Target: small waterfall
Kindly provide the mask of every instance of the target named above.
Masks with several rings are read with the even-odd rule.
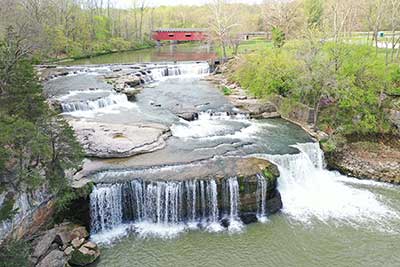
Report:
[[[140,78],[143,83],[150,83],[156,81],[162,80],[169,77],[177,77],[181,76],[192,77],[204,76],[210,74],[210,65],[206,62],[201,62],[197,63],[187,63],[179,64],[157,65],[150,66],[146,71],[140,71],[134,74]]]
[[[61,103],[62,111],[67,113],[79,111],[88,111],[101,109],[112,105],[125,105],[129,104],[128,97],[124,94],[110,94],[109,96],[103,97],[95,100],[77,101],[67,102],[63,102]]]
[[[223,184],[224,203],[225,213],[229,221],[229,230],[233,232],[239,231],[242,229],[243,225],[238,215],[239,206],[240,206],[239,190],[239,186],[238,181],[236,177],[232,177],[225,180]]]
[[[268,184],[266,178],[258,173],[257,178],[257,184],[256,199],[258,207],[257,213],[257,217],[258,217],[260,221],[264,221],[266,218],[266,206],[267,188]]]

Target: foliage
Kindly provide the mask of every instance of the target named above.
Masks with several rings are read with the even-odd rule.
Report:
[[[305,0],[304,3],[304,9],[307,21],[307,27],[311,29],[315,29],[321,27],[322,21],[323,20],[324,2],[323,0]]]
[[[222,89],[224,95],[231,95],[232,93],[232,89],[228,87],[224,86]]]
[[[282,96],[285,96],[296,87],[296,83],[295,79],[296,75],[296,68],[297,62],[292,55],[285,51],[278,51],[274,49],[269,49],[257,54],[253,54],[245,56],[243,61],[239,65],[235,74],[237,80],[254,95],[258,97],[264,97],[269,95],[278,94]]]
[[[0,42],[0,126],[1,130],[0,135],[0,183],[12,188],[16,191],[33,189],[43,184],[49,185],[55,195],[68,185],[65,176],[65,170],[78,167],[83,157],[83,152],[75,137],[72,129],[63,118],[51,111],[45,101],[40,83],[33,67],[29,62],[28,53],[21,45],[21,39],[10,30],[7,40]]]
[[[26,267],[30,266],[29,259],[29,254],[30,248],[29,243],[23,240],[19,240],[17,241],[10,241],[0,247],[0,267]]]
[[[272,30],[272,40],[274,47],[279,48],[281,48],[285,43],[286,37],[284,32],[278,27],[273,27]]]
[[[242,56],[236,63],[234,67],[233,80],[239,83],[257,97],[268,97],[279,95],[284,97],[280,106],[280,112],[287,115],[298,104],[304,104],[315,109],[314,127],[318,126],[330,134],[361,134],[384,133],[392,131],[393,127],[388,120],[385,110],[389,104],[382,101],[383,92],[396,90],[399,83],[398,65],[394,64],[387,65],[383,56],[372,53],[374,48],[366,46],[331,42],[325,43],[310,39],[302,42],[290,43],[282,49],[269,48],[264,51]]]
[[[15,201],[15,199],[11,196],[6,196],[0,208],[0,223],[10,219],[19,211],[13,208]]]

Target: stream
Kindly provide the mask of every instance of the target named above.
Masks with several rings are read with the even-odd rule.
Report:
[[[400,187],[393,185],[346,177],[325,169],[323,154],[319,147],[301,128],[282,119],[254,120],[231,105],[216,86],[205,79],[209,73],[208,64],[198,58],[189,58],[188,62],[154,62],[141,66],[151,70],[150,78],[133,103],[124,95],[113,91],[112,86],[104,82],[100,77],[111,73],[116,69],[129,69],[133,65],[123,64],[135,60],[120,61],[105,57],[103,61],[96,59],[78,62],[73,64],[99,64],[74,66],[82,71],[48,80],[45,85],[46,92],[53,98],[61,101],[63,113],[66,118],[83,122],[117,123],[127,125],[142,123],[159,123],[171,129],[171,136],[166,141],[166,146],[162,149],[124,159],[87,159],[87,166],[101,169],[101,179],[133,181],[128,189],[114,182],[112,186],[98,184],[91,195],[92,239],[101,244],[102,254],[95,266],[316,266],[400,266],[400,259],[397,255],[400,245]],[[163,182],[144,184],[128,170],[136,168],[149,168],[156,166],[171,168],[180,164],[193,164],[197,161],[227,156],[256,157],[269,160],[277,165],[280,172],[278,188],[282,196],[283,208],[280,213],[264,217],[260,222],[244,226],[238,221],[238,227],[221,228],[218,221],[218,206],[217,192],[212,177],[209,181],[179,182]],[[237,181],[229,179],[226,185],[226,215],[237,220]],[[130,192],[132,203],[136,207],[133,222],[125,223],[123,209],[118,206],[126,200],[126,192]],[[199,115],[197,120],[186,121],[176,115],[177,111],[195,109]],[[260,196],[268,185],[260,184],[258,189]],[[201,204],[190,204],[190,199]],[[133,226],[136,233],[128,231]],[[183,197],[182,188],[187,188]],[[125,58],[123,53],[117,57]]]

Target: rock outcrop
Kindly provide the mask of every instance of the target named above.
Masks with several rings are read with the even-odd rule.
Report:
[[[157,124],[141,124],[133,125],[109,124],[93,122],[71,121],[71,124],[75,130],[79,141],[85,150],[87,156],[101,158],[121,158],[133,156],[138,154],[147,153],[164,148],[166,139],[170,134],[168,128],[163,125]]]
[[[400,184],[400,150],[399,150],[388,145],[376,143],[370,143],[369,145],[374,147],[367,147],[363,146],[359,143],[351,143],[346,145],[337,151],[331,152],[326,152],[325,155],[326,161],[329,169],[337,170],[343,174],[363,179],[370,179],[385,182]]]
[[[42,236],[34,241],[34,250],[30,261],[37,267],[63,267],[69,264],[76,266],[86,266],[94,262],[100,255],[100,251],[97,244],[87,240],[89,235],[85,227],[76,225],[71,223],[63,223],[43,233]]]

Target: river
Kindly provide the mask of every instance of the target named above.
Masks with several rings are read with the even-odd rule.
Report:
[[[181,221],[153,223],[134,223],[136,230],[135,235],[125,230],[132,226],[121,222],[119,214],[114,214],[105,221],[99,223],[117,222],[92,233],[92,239],[102,244],[102,254],[95,266],[307,266],[400,266],[400,260],[396,253],[400,247],[400,190],[398,186],[346,177],[325,169],[323,155],[317,144],[300,128],[281,119],[259,120],[250,119],[232,106],[215,86],[205,79],[209,70],[204,63],[188,62],[176,67],[176,63],[166,63],[167,68],[179,68],[175,76],[161,76],[147,83],[143,91],[137,95],[135,102],[130,102],[123,96],[112,91],[111,86],[103,82],[99,77],[113,72],[114,68],[130,68],[130,65],[111,65],[83,66],[84,71],[50,80],[44,85],[48,94],[64,103],[64,114],[67,118],[87,122],[115,123],[128,125],[138,123],[157,123],[170,127],[172,134],[163,149],[126,159],[112,160],[100,160],[88,159],[88,166],[101,166],[103,177],[118,178],[131,175],[127,170],[137,167],[169,166],[217,157],[236,156],[246,157],[251,156],[267,159],[277,164],[281,174],[278,186],[282,196],[283,208],[281,213],[269,216],[262,222],[240,227],[239,231],[216,229],[209,231],[207,227],[194,226]],[[104,196],[111,202],[119,195],[108,187],[97,187],[90,197],[96,212],[105,212],[98,204],[104,200],[97,197]],[[180,119],[173,110],[194,107],[199,113],[199,119],[190,122]],[[104,64],[133,62],[132,59],[124,59],[124,54],[114,55],[92,60],[88,63]],[[96,194],[97,190],[107,190],[107,195]],[[204,218],[195,218],[200,226]],[[157,61],[150,57],[140,61]],[[174,188],[173,183],[164,188]]]

